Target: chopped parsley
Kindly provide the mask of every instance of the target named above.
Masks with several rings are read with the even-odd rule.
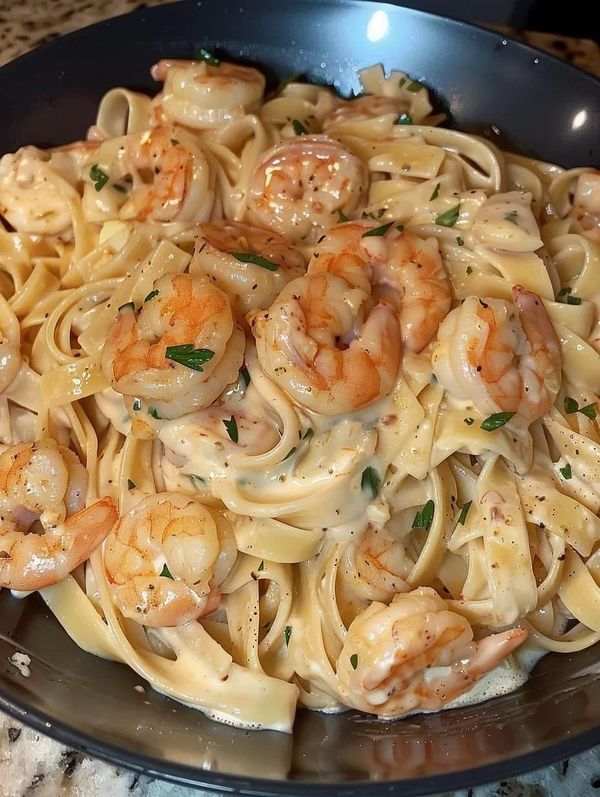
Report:
[[[214,66],[218,66],[221,64],[221,60],[211,54],[206,50],[204,48],[200,48],[195,54],[195,59],[197,60],[204,61]]]
[[[338,219],[339,223],[344,223],[349,221],[349,217],[341,210],[338,210]]]
[[[456,241],[458,246],[464,246],[464,240],[461,236],[457,236]],[[469,271],[468,273],[470,273]]]
[[[295,446],[290,449],[290,450],[285,456],[283,461],[287,460],[289,458],[296,452],[297,448],[296,446]]]
[[[396,229],[401,233],[405,232],[404,231],[404,225],[402,224],[398,224],[397,226],[396,224]]]
[[[439,195],[440,183],[437,183],[430,197],[430,201],[431,201],[435,200],[438,196]]]
[[[435,218],[435,223],[447,227],[453,227],[458,220],[460,213],[460,202],[459,204],[439,215]]]
[[[463,419],[465,424],[468,426],[470,426],[474,423],[474,419],[472,417],[468,417]]]
[[[567,414],[573,414],[579,410],[579,405],[577,401],[571,397],[566,396],[564,400],[564,409]]]
[[[285,627],[284,632],[284,639],[286,647],[288,647],[292,632],[292,627],[288,625],[288,626]]]
[[[575,297],[571,295],[568,295],[566,301],[567,304],[574,305],[579,305],[582,303],[582,299],[579,297]]]
[[[251,381],[251,378],[248,370],[246,366],[244,364],[240,370],[240,375],[245,385],[245,387],[248,387]]]
[[[180,142],[176,139],[175,138],[171,138],[170,140],[173,145],[175,146],[179,145]]]
[[[571,464],[567,462],[567,465],[561,468],[558,469],[565,480],[570,480],[572,477],[572,471]]]
[[[517,220],[518,216],[518,212],[515,210],[508,212],[504,215],[504,219],[516,225],[518,224]]]
[[[223,420],[223,423],[231,440],[235,443],[238,443],[239,436],[237,424],[236,419],[233,414],[229,420]]]
[[[572,291],[572,287],[568,286],[561,289],[558,294],[559,297],[563,297],[571,293]]]
[[[516,412],[499,412],[491,415],[482,422],[480,428],[488,432],[494,431],[508,423],[512,419]]]
[[[274,272],[279,268],[279,264],[273,262],[256,254],[249,252],[232,252],[233,257],[240,262],[253,264]]]
[[[361,237],[379,237],[385,235],[390,228],[395,224],[391,221],[376,228],[371,229],[363,233]]]
[[[183,345],[171,346],[166,347],[165,356],[166,358],[191,369],[201,372],[204,370],[202,366],[214,357],[214,351],[205,348],[195,349],[193,344],[181,344]]]
[[[471,266],[467,266],[466,270],[466,274],[469,275],[473,272],[473,270]]]
[[[378,473],[372,466],[368,466],[363,472],[361,478],[361,490],[369,489],[372,493],[372,497],[375,498],[379,492],[380,482],[380,478]]]
[[[128,482],[128,488],[129,490],[134,489],[137,487],[136,483],[131,479],[129,477]]]
[[[308,132],[307,128],[297,119],[292,119],[292,126],[296,135],[306,135]]]
[[[161,416],[155,408],[151,407],[149,407],[148,412],[148,414],[152,417],[156,419],[161,419],[162,416]]]
[[[133,411],[140,411],[142,406],[141,400],[139,398],[135,398],[132,407]]]
[[[396,120],[396,124],[407,125],[411,125],[413,124],[413,120],[409,113],[403,113],[402,114],[398,116]]]
[[[165,577],[175,581],[174,577],[169,570],[166,563],[165,563],[161,572],[159,575],[161,577]]]
[[[264,571],[265,565],[264,560],[262,560],[257,569],[257,573],[258,572]]]
[[[145,297],[144,302],[145,303],[150,301],[155,298],[159,295],[159,290],[155,289],[156,290],[153,290]]]
[[[595,420],[597,415],[596,407],[595,403],[593,403],[580,408],[579,411],[580,412],[592,420]]]
[[[464,525],[469,511],[473,501],[469,501],[464,503],[461,509],[461,512],[457,524]]]
[[[99,192],[106,185],[109,180],[109,176],[96,164],[91,166],[89,173],[90,178],[94,184],[96,192]]]
[[[423,84],[416,80],[414,80],[406,87],[409,92],[415,93],[419,91],[424,88]]]
[[[403,87],[406,83],[407,82],[407,78],[404,77],[399,80],[399,87]]]
[[[417,512],[412,525],[413,528],[422,528],[429,530],[433,521],[435,510],[435,505],[432,499],[427,501],[422,510]]]
[[[358,654],[355,653],[350,656],[350,663],[354,671],[355,669],[356,671],[358,664]]]

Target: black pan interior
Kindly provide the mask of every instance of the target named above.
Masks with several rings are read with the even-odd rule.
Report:
[[[227,790],[237,788],[256,794],[428,794],[506,777],[526,768],[538,767],[600,741],[600,689],[598,651],[594,648],[573,656],[549,656],[540,663],[528,685],[514,694],[474,707],[384,724],[353,712],[333,717],[300,711],[294,735],[247,732],[212,723],[199,714],[151,692],[133,689],[141,680],[123,666],[93,658],[76,647],[36,597],[19,602],[4,591],[0,594],[0,707],[47,733],[99,756],[173,780]],[[355,69],[380,62],[387,68],[399,67],[434,89],[439,100],[449,107],[455,127],[487,133],[501,145],[568,166],[596,164],[600,161],[600,92],[597,80],[547,55],[485,30],[405,8],[347,0],[223,0],[217,4],[206,0],[152,8],[100,24],[65,37],[0,69],[3,114],[0,126],[0,152],[11,151],[24,143],[59,144],[84,135],[103,92],[117,84],[156,92],[147,68],[160,57],[190,57],[198,47],[263,67],[274,81],[292,73],[336,86],[344,94],[359,90]],[[25,680],[7,660],[17,648],[29,653],[33,660],[30,677]]]

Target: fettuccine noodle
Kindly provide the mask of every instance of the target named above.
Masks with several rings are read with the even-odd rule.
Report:
[[[292,81],[267,97],[261,73],[204,55],[196,61],[161,60],[151,71],[163,88],[152,98],[118,87],[104,96],[86,140],[44,151],[30,145],[0,159],[0,585],[22,595],[37,589],[72,639],[88,652],[129,665],[153,688],[224,723],[291,732],[297,704],[330,712],[350,707],[388,718],[484,699],[522,685],[535,658],[547,651],[572,653],[600,640],[600,172],[568,169],[503,152],[484,139],[440,126],[424,87],[401,72],[372,67],[361,72],[365,95],[346,101],[326,88]]]

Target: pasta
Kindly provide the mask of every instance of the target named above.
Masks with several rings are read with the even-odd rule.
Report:
[[[297,704],[326,712],[352,708],[389,718],[485,699],[522,685],[535,659],[547,651],[572,653],[600,640],[600,171],[561,167],[500,151],[487,140],[439,126],[425,87],[401,72],[372,67],[360,72],[365,94],[347,101],[326,88],[292,81],[265,97],[265,78],[255,69],[225,63],[205,53],[195,61],[163,60],[151,69],[161,88],[154,98],[117,87],[103,97],[87,139],[45,151],[29,145],[0,159],[0,585],[21,597],[37,589],[70,637],[87,652],[127,664],[157,690],[224,723],[291,732]]]

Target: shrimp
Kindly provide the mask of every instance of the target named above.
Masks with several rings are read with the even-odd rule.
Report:
[[[419,710],[437,710],[468,690],[474,683],[500,663],[527,639],[528,634],[524,629],[516,628],[473,641],[473,629],[465,618],[448,609],[445,601],[431,588],[421,587],[410,592],[397,594],[389,606],[375,601],[352,622],[337,662],[338,684],[345,703],[360,710],[386,717],[394,717]],[[438,674],[432,668],[447,667],[446,673]]]
[[[551,410],[561,383],[561,361],[560,346],[554,327],[541,299],[534,293],[515,285],[513,289],[513,304],[501,299],[483,299],[473,296],[467,297],[459,308],[454,309],[442,323],[432,355],[433,371],[442,386],[457,398],[472,401],[479,411],[485,414],[501,411],[517,413],[530,424]]]
[[[17,232],[35,235],[58,235],[71,229],[72,223],[71,213],[67,199],[61,191],[52,171],[49,154],[32,146],[22,147],[16,154],[8,154],[0,159],[0,213]]]
[[[388,114],[392,114],[396,117],[409,110],[410,106],[404,99],[395,97],[386,97],[378,95],[369,95],[341,103],[334,108],[323,120],[323,130],[327,131],[331,128],[347,122],[358,122]]]
[[[144,498],[119,520],[106,542],[104,549],[104,567],[116,604],[123,615],[145,626],[166,627],[182,625],[214,611],[220,603],[219,585],[224,580],[234,563],[236,551],[229,540],[221,551],[220,535],[224,537],[224,526],[227,522],[221,517],[218,524],[211,512],[194,498],[180,493],[159,493]]]
[[[350,286],[382,294],[398,310],[402,341],[406,349],[413,352],[420,352],[436,334],[440,323],[449,312],[451,301],[451,291],[436,239],[422,239],[411,233],[401,233],[393,224],[383,236],[368,235],[377,225],[372,222],[355,221],[337,225],[331,229],[317,247],[308,267],[308,273],[328,272],[344,278]]]
[[[226,387],[237,379],[245,348],[245,335],[236,323],[228,297],[217,287],[200,276],[185,274],[167,274],[156,281],[141,310],[137,314],[132,303],[122,306],[110,331],[103,351],[101,364],[104,375],[116,391],[128,397],[138,397],[149,403],[154,417],[173,418],[197,408],[208,406]]]
[[[351,588],[359,597],[369,600],[390,601],[397,592],[407,592],[411,588],[406,580],[411,570],[413,564],[407,556],[405,546],[387,531],[375,529],[369,525],[366,530],[355,540],[348,544],[341,561],[341,566],[338,572],[342,583]]]
[[[363,200],[368,184],[368,173],[365,165],[337,141],[324,135],[300,136],[282,142],[266,152],[251,176],[248,188],[248,218],[252,223],[275,230],[292,242],[303,240],[313,242],[328,228],[338,221],[340,211],[349,214],[356,210]]]
[[[364,303],[368,296],[364,291],[349,288],[345,281],[331,274],[312,274],[293,280],[286,286],[267,312],[255,311],[247,316],[256,340],[259,360],[265,373],[301,406],[326,415],[352,412],[368,405],[390,392],[396,382],[400,356],[399,326],[394,309],[382,301],[369,310]]]
[[[279,234],[238,222],[224,220],[202,225],[201,235],[197,240],[194,255],[190,265],[190,272],[205,274],[230,296],[235,296],[234,310],[243,314],[253,309],[270,306],[288,280],[305,274],[304,258],[297,248],[287,243]]]
[[[217,127],[240,118],[247,112],[255,109],[263,95],[265,87],[265,77],[255,69],[227,62],[211,63],[204,61],[190,61],[174,59],[163,59],[152,66],[151,73],[153,78],[164,83],[164,88],[154,102],[156,116],[195,129],[205,129]]]
[[[56,584],[90,556],[110,532],[117,519],[116,507],[110,498],[104,498],[84,509],[84,498],[87,487],[87,473],[73,452],[58,446],[53,440],[9,446],[0,454],[0,587],[18,590],[36,590]]]

